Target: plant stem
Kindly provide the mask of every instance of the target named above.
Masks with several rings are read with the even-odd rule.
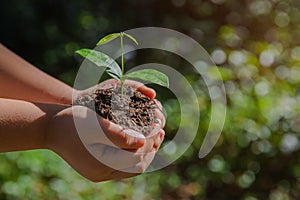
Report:
[[[121,54],[121,68],[122,72],[121,83],[121,96],[123,96],[124,88],[124,78],[123,80],[124,72],[124,54],[123,39],[123,32],[121,32],[120,34],[120,38]]]
[[[120,43],[121,47],[121,63],[122,73],[122,77],[124,74],[124,55],[123,40],[123,32],[121,32],[120,37],[120,41],[121,45]]]

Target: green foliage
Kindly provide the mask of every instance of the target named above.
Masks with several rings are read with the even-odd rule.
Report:
[[[112,77],[116,79],[121,81],[122,85],[122,90],[125,79],[129,78],[134,79],[138,79],[146,81],[160,85],[165,87],[169,87],[169,81],[167,76],[161,72],[153,69],[148,69],[140,70],[130,73],[124,75],[124,59],[123,40],[123,36],[125,36],[132,40],[132,41],[138,45],[137,40],[132,36],[126,33],[120,32],[122,33],[113,33],[106,36],[101,39],[96,45],[100,45],[108,43],[116,38],[120,37],[121,43],[121,58],[122,60],[121,69],[118,65],[112,58],[105,54],[101,52],[95,50],[87,49],[81,49],[74,52],[89,60],[95,64],[99,67],[105,67],[107,68],[106,72]]]
[[[71,85],[76,77],[78,63],[69,57],[80,47],[93,45],[93,41],[98,41],[97,35],[148,25],[162,27],[169,27],[189,35],[202,45],[211,55],[216,62],[217,68],[208,68],[208,76],[214,78],[219,69],[226,88],[227,100],[227,113],[225,126],[217,145],[208,156],[200,160],[197,155],[210,119],[210,107],[211,101],[204,81],[198,81],[190,65],[182,59],[163,52],[155,52],[148,50],[138,51],[127,60],[128,67],[146,63],[162,63],[173,67],[186,76],[197,93],[201,115],[198,134],[194,142],[180,159],[165,169],[121,181],[109,181],[97,184],[89,182],[80,176],[60,158],[50,151],[33,151],[6,153],[0,156],[0,199],[105,199],[109,200],[126,199],[171,199],[193,199],[226,200],[230,199],[253,200],[299,199],[300,171],[300,110],[299,95],[300,81],[299,77],[300,17],[300,6],[298,0],[259,0],[163,1],[156,0],[139,2],[131,0],[126,0],[121,4],[115,4],[110,1],[87,1],[73,0],[71,4],[64,1],[13,1],[0,1],[1,24],[3,28],[0,32],[1,41],[19,54],[45,71]],[[157,87],[157,94],[167,112],[166,141],[173,138],[180,123],[184,127],[188,127],[193,118],[180,121],[180,108],[174,96]]]

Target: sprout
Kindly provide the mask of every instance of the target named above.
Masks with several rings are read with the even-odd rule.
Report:
[[[146,81],[163,86],[164,87],[169,87],[169,81],[167,76],[163,73],[159,71],[152,69],[145,69],[139,70],[129,73],[124,73],[124,51],[123,44],[124,36],[130,39],[138,46],[138,41],[132,36],[123,32],[118,33],[113,33],[106,36],[101,39],[96,46],[108,43],[117,38],[120,38],[121,58],[121,68],[116,61],[107,55],[102,52],[97,51],[92,49],[81,49],[74,52],[89,60],[99,67],[105,67],[108,74],[113,78],[117,80],[121,81],[122,94],[123,92],[123,87],[125,79],[138,79]]]

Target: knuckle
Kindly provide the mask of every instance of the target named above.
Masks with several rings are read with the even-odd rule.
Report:
[[[137,164],[135,168],[137,173],[141,173],[141,174],[145,172],[146,171],[146,167],[143,163],[139,163],[138,166]]]
[[[136,153],[135,158],[137,163],[139,163],[143,161],[143,154],[141,153],[137,154]]]

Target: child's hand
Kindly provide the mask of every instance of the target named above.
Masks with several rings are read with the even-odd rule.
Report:
[[[164,138],[164,133],[163,128],[165,120],[161,112],[161,105],[158,103],[160,107],[156,113],[159,120],[159,124],[152,124],[156,127],[146,137],[140,133],[130,129],[126,129],[103,118],[97,115],[91,110],[82,106],[75,106],[67,108],[59,112],[50,120],[45,141],[48,148],[56,152],[63,158],[76,170],[85,177],[93,181],[99,181],[131,177],[144,172],[153,159]],[[133,81],[126,81],[125,84],[136,88],[153,99],[155,96],[155,91],[146,87],[140,83]],[[109,80],[102,83],[97,86],[103,88],[109,87],[119,83],[114,80]],[[92,88],[83,92],[89,92],[93,90]]]

